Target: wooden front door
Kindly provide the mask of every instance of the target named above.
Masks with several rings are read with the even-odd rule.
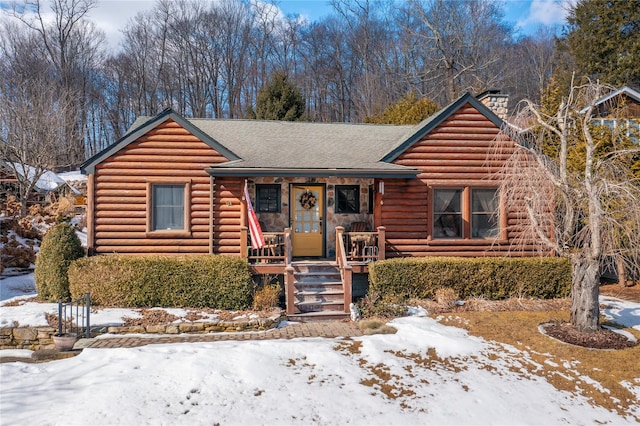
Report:
[[[291,214],[292,227],[292,255],[298,257],[323,257],[324,231],[324,186],[316,185],[292,185],[290,206],[292,206]]]

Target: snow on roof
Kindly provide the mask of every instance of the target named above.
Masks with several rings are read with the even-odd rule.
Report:
[[[61,186],[66,185],[77,195],[81,195],[82,193],[69,184],[67,180],[50,170],[45,170],[41,175],[35,185],[35,189],[39,192],[49,192],[58,190]],[[13,168],[21,175],[31,179],[36,175],[36,168],[25,164],[13,163]],[[78,172],[70,172],[76,174],[80,174],[79,170]],[[81,178],[75,180],[86,180]]]
[[[594,102],[593,106],[597,106],[621,94],[625,94],[629,97],[633,99],[637,102],[640,102],[640,92],[628,87],[629,86],[625,86],[608,94],[600,98]],[[580,113],[584,114],[588,109],[592,105],[589,105],[580,110]]]
[[[73,170],[75,171],[63,172],[56,174],[67,182],[82,182],[87,181],[87,176],[83,174],[82,174],[80,170]]]

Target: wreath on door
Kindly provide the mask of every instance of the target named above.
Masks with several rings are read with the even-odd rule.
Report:
[[[303,209],[309,210],[315,207],[317,202],[317,198],[316,197],[311,191],[307,190],[303,192],[298,200]]]

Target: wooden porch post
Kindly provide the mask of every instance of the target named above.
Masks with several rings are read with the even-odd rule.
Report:
[[[285,228],[284,231],[285,256],[285,263],[287,266],[291,264],[292,260],[292,254],[291,233],[291,228]]]
[[[382,225],[382,215],[383,195],[380,191],[380,183],[383,181],[378,180],[374,180],[374,188],[375,192],[374,197],[374,227],[376,228]]]
[[[344,278],[343,276],[344,286],[343,290],[344,292],[344,313],[350,313],[350,305],[352,302],[352,265],[346,265],[344,269]]]
[[[291,265],[287,265],[285,271],[285,292],[286,308],[286,312],[288,315],[295,314],[296,312],[294,296],[294,269]]]
[[[87,231],[87,247],[89,256],[93,255],[95,251],[95,220],[94,216],[95,208],[95,173],[88,174],[87,189],[86,209]]]
[[[214,254],[214,210],[215,178],[212,176],[210,176],[210,191],[209,198],[210,196],[209,209],[209,254]]]
[[[240,227],[240,257],[246,259],[248,258],[248,242],[247,244],[248,236],[248,227],[244,225]]]
[[[291,265],[292,259],[291,230],[292,229],[288,227],[284,229],[285,259],[285,292],[286,314],[295,314],[296,312],[294,296],[295,291],[294,284],[294,269]]]
[[[350,305],[352,301],[352,266],[347,263],[343,234],[344,232],[344,227],[338,225],[335,230],[336,232],[336,261],[339,265],[343,284],[343,304],[345,313],[350,313]]]
[[[240,217],[240,228],[241,232],[240,251],[240,255],[243,259],[248,257],[247,244],[247,236],[248,232],[247,221],[247,203],[245,199],[244,192],[244,181],[242,184],[242,189]]]
[[[386,227],[382,226],[378,226],[377,228],[378,234],[378,260],[384,260],[386,257],[386,253],[385,249],[386,245]]]

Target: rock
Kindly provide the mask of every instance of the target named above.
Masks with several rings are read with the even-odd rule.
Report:
[[[165,330],[165,333],[170,334],[179,334],[179,329],[177,325],[175,325],[171,324],[173,325],[168,325]]]
[[[13,335],[15,340],[28,341],[36,340],[38,336],[38,332],[37,329],[25,327],[20,327],[13,330]]]
[[[161,334],[166,333],[166,328],[168,328],[164,325],[150,325],[146,326],[146,332],[149,333],[159,333]]]
[[[204,331],[204,327],[205,328],[203,323],[181,323],[178,327],[180,331],[180,332],[187,333],[196,333]]]

